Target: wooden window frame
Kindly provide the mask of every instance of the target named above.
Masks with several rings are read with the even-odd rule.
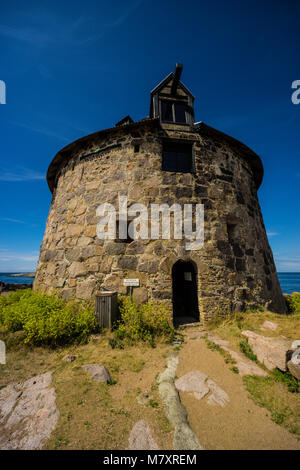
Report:
[[[178,139],[163,139],[161,143],[162,143],[162,149],[161,153],[162,157],[161,164],[161,170],[165,172],[178,173],[196,174],[195,173],[195,158],[194,145],[194,141],[189,140],[189,141]],[[178,144],[184,146],[184,145],[192,147],[191,148],[191,166],[190,171],[181,171],[179,170],[175,171],[167,170],[163,169],[163,160],[164,146],[169,145],[168,144],[172,145],[173,144],[174,145]]]
[[[160,97],[159,101],[160,119],[162,123],[171,124],[184,125],[189,125],[189,114],[187,110],[187,103],[182,101],[178,101],[168,100],[161,98]],[[172,116],[173,120],[172,121],[168,121],[164,120],[163,119],[162,107],[163,103],[171,104],[172,108]],[[177,122],[176,119],[175,106],[178,105],[184,105],[185,107],[185,122]]]

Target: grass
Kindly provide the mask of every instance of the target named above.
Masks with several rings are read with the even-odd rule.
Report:
[[[256,363],[258,362],[257,356],[253,353],[252,349],[247,340],[246,338],[245,340],[241,341],[239,345],[240,347],[241,352],[248,358]]]
[[[287,387],[288,391],[294,393],[299,393],[300,391],[300,384],[298,380],[288,372],[283,372],[278,369],[274,369],[272,372],[273,376],[273,379],[277,382],[279,382],[284,383]]]
[[[225,363],[230,364],[236,364],[236,360],[232,358],[232,357],[229,352],[225,351],[222,347],[206,338],[205,337],[205,341],[209,349],[217,351],[223,356]]]
[[[131,429],[136,422],[143,419],[148,423],[161,449],[172,449],[172,429],[166,417],[164,407],[159,396],[155,375],[163,370],[166,362],[165,356],[171,351],[171,345],[167,345],[162,341],[157,341],[155,350],[147,343],[140,342],[132,346],[126,345],[123,350],[110,348],[108,335],[103,334],[97,339],[92,339],[86,344],[52,348],[31,346],[24,344],[24,331],[12,333],[0,329],[0,339],[4,338],[7,346],[7,365],[0,365],[0,387],[13,382],[21,382],[33,376],[49,371],[53,371],[53,384],[55,388],[60,416],[58,425],[43,448],[48,449],[126,449]],[[110,384],[92,381],[89,374],[82,369],[82,365],[89,363],[105,364],[113,379]],[[153,397],[149,405],[139,405],[137,401],[138,391],[150,390]],[[77,355],[75,361],[68,363],[61,360],[67,354]]]
[[[238,313],[228,318],[224,321],[220,321],[209,324],[208,329],[224,340],[229,340],[232,346],[237,352],[240,351],[240,342],[245,340],[245,337],[241,334],[243,330],[249,330],[265,336],[272,337],[284,336],[290,338],[292,340],[300,339],[300,312],[296,312],[288,314],[277,314],[267,311],[263,311],[258,310],[253,312]],[[260,328],[266,319],[278,324],[276,331],[266,330],[262,331]]]
[[[267,409],[270,413],[271,419],[276,423],[284,427],[290,432],[299,436],[300,438],[300,399],[299,394],[290,393],[286,384],[278,382],[277,378],[271,375],[266,377],[250,376],[243,377],[244,384],[250,395],[256,404]]]
[[[300,388],[299,381],[287,372],[284,373],[277,369],[270,372],[263,367],[268,373],[268,377],[248,376],[243,377],[243,382],[250,395],[257,405],[265,408],[269,411],[271,419],[278,424],[284,427],[294,434],[300,437],[300,396],[299,392]],[[250,330],[265,336],[272,337],[284,336],[292,340],[299,339],[300,335],[300,312],[298,311],[285,315],[272,313],[258,308],[256,311],[250,311],[243,313],[238,313],[222,322],[211,323],[208,328],[215,334],[221,338],[230,342],[232,348],[237,351],[241,351],[244,355],[258,364],[257,358],[245,337],[241,334],[243,330]],[[278,327],[275,331],[267,330],[262,331],[260,327],[267,320],[277,323]],[[217,350],[223,355],[222,348],[207,341],[208,345],[211,349]],[[230,368],[234,373],[238,373],[238,367],[234,366]]]

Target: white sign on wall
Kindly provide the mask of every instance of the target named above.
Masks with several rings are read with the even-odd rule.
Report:
[[[139,279],[131,279],[127,278],[129,279],[124,279],[123,284],[124,282],[124,286],[138,287],[139,285]]]

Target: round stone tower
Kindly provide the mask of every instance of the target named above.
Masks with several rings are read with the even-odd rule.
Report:
[[[49,167],[47,175],[48,184],[53,195],[33,288],[47,292],[58,291],[63,297],[92,298],[97,290],[111,290],[126,294],[126,279],[135,279],[138,286],[133,288],[133,296],[139,303],[151,300],[162,302],[173,311],[174,319],[207,320],[233,312],[260,305],[280,313],[286,309],[262,217],[257,194],[263,175],[261,159],[241,142],[200,122],[194,123],[193,96],[180,80],[182,66],[177,64],[175,72],[168,75],[151,93],[150,116],[135,123],[128,115],[112,128],[100,131],[77,140],[58,152]],[[108,203],[118,208],[120,196],[127,196],[128,204],[141,203],[148,207],[152,204],[204,204],[204,245],[198,249],[190,249],[184,238],[180,239],[132,239],[128,236],[120,238],[117,230],[115,239],[102,240],[97,235],[97,209],[100,204]],[[115,223],[118,230],[118,211]]]

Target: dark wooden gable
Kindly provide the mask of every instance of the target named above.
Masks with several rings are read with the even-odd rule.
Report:
[[[160,117],[161,122],[177,124],[186,124],[191,125],[194,121],[194,114],[193,107],[194,97],[191,93],[180,80],[182,66],[178,63],[174,73],[170,73],[163,81],[154,88],[151,93],[150,114],[151,118]]]

